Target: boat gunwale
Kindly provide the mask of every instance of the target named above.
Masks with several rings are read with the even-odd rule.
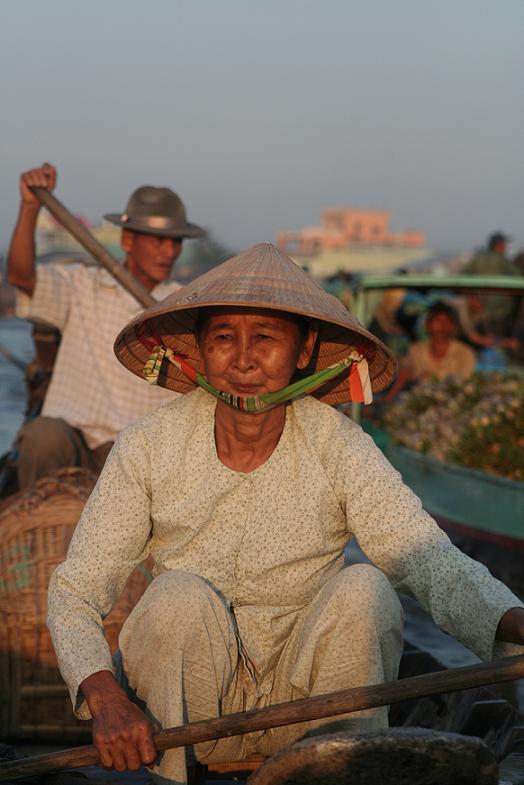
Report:
[[[437,520],[445,521],[447,525],[461,528],[466,535],[464,529],[468,529],[468,534],[479,539],[495,538],[501,544],[510,545],[521,551],[524,547],[524,532],[516,531],[518,524],[516,512],[509,527],[480,514],[474,523],[464,516],[464,505],[455,506],[454,511],[439,502],[433,493],[428,496],[421,488],[420,481],[429,478],[441,488],[446,481],[453,487],[456,483],[471,482],[485,493],[510,493],[518,511],[520,501],[524,508],[524,482],[488,473],[460,465],[443,461],[400,444],[395,444],[393,438],[386,430],[371,421],[364,420],[363,425],[365,430],[392,465],[403,477],[405,483],[421,498],[425,510]],[[475,497],[474,493],[468,496],[470,503]]]
[[[505,486],[519,492],[524,492],[524,482],[512,479],[455,463],[441,460],[426,453],[419,452],[399,443],[390,442],[387,448],[388,450],[396,450],[407,453],[410,456],[415,456],[418,461],[432,466],[437,469],[444,469],[450,473],[463,475],[467,477],[472,477],[482,481],[484,483],[488,483]]]

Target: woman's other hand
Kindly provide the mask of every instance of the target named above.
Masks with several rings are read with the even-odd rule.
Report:
[[[86,699],[93,718],[93,742],[100,756],[100,762],[104,767],[113,768],[118,771],[137,770],[143,765],[149,765],[153,763],[157,755],[153,734],[156,729],[140,708],[129,699],[112,674],[108,671],[101,671],[92,675],[82,682],[81,689]]]
[[[524,645],[524,608],[517,607],[509,610],[502,616],[497,629],[496,638],[503,641],[520,644]]]

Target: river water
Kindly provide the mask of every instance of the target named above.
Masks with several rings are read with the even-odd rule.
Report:
[[[0,354],[0,455],[9,450],[18,429],[23,422],[26,404],[25,393],[24,375],[23,371]],[[4,347],[17,358],[26,363],[32,359],[33,353],[33,347],[30,324],[26,321],[13,318],[1,318],[0,323],[0,349]]]
[[[422,649],[430,652],[447,667],[455,667],[479,661],[469,650],[440,630],[414,600],[407,598],[402,598],[406,616],[405,625],[406,637]],[[0,355],[0,455],[9,449],[24,418],[25,404],[24,372]],[[25,362],[31,361],[33,353],[30,323],[14,318],[0,319],[0,343],[14,355]],[[363,558],[357,546],[353,545],[348,549],[348,560],[359,561]],[[522,707],[524,708],[524,679],[519,686]]]

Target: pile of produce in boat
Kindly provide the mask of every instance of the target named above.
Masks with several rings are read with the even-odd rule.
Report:
[[[401,394],[396,402],[388,407],[380,423],[388,432],[394,441],[413,450],[431,455],[439,460],[450,462],[518,481],[524,481],[524,376],[516,372],[477,373],[466,382],[450,379],[425,381]]]

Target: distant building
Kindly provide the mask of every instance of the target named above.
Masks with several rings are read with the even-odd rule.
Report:
[[[430,253],[426,247],[426,236],[418,230],[409,230],[399,233],[391,233],[390,228],[391,213],[384,211],[377,211],[342,208],[330,208],[323,211],[320,227],[307,227],[297,231],[282,231],[278,233],[276,243],[280,250],[290,256],[299,264],[310,271],[316,278],[334,275],[338,272],[383,271],[426,258]]]
[[[400,233],[391,233],[389,227],[391,215],[385,211],[369,211],[350,209],[329,208],[323,211],[321,227],[308,227],[298,231],[281,231],[277,236],[277,246],[285,253],[296,253],[300,255],[312,255],[325,251],[341,250],[353,246],[383,246],[417,248],[424,248],[426,243],[425,235],[421,231],[411,230]]]

